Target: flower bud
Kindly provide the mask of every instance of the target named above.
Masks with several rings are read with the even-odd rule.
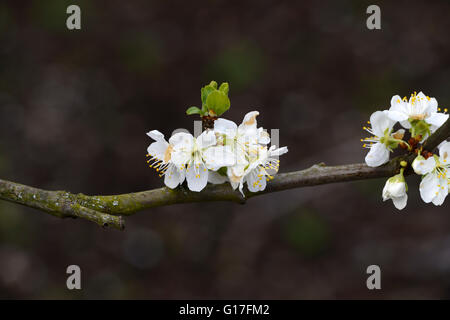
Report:
[[[406,206],[407,202],[407,185],[404,178],[403,173],[403,168],[400,173],[388,179],[383,189],[382,196],[384,201],[391,199],[397,209],[402,210]]]

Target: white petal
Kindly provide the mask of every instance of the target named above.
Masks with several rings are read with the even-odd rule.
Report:
[[[437,147],[439,149],[444,145],[450,141],[445,140],[441,142]]]
[[[402,99],[399,95],[396,95],[391,98],[391,106],[389,110],[403,111],[404,110],[403,107],[404,103]]]
[[[226,176],[224,176],[215,171],[209,171],[208,176],[208,182],[214,184],[220,184],[224,183],[228,181],[228,177]]]
[[[416,174],[420,175],[424,175],[430,173],[436,166],[436,162],[434,158],[435,157],[430,157],[427,159],[417,159],[420,157],[415,157],[417,158],[413,161],[412,166]]]
[[[183,170],[179,170],[175,165],[171,164],[165,173],[164,177],[164,181],[165,185],[172,189],[175,188],[184,181],[185,177],[185,173],[183,168]]]
[[[149,132],[148,131],[147,135],[156,141],[162,140],[164,139],[164,135],[160,132],[157,130],[153,130]]]
[[[395,207],[400,210],[404,209],[406,206],[408,197],[407,194],[402,195],[404,196],[398,197],[393,197],[392,200]]]
[[[420,102],[421,105],[422,103],[422,111],[429,114],[434,113],[438,112],[437,111],[438,104],[436,99],[434,98],[428,98],[423,92],[419,92],[416,97],[416,101]]]
[[[186,164],[190,161],[192,157],[192,153],[194,146],[194,139],[192,135],[187,133],[182,132],[174,135],[169,139],[170,144],[174,146],[171,155],[171,161],[175,164],[180,168]]]
[[[196,192],[200,192],[207,184],[208,180],[208,171],[205,165],[203,164],[191,164],[186,170],[186,178],[188,186],[188,188],[192,191]]]
[[[441,113],[435,112],[437,113],[432,113],[429,117],[425,119],[426,122],[435,126],[439,127],[446,122],[449,117],[449,115],[447,114]]]
[[[446,178],[440,178],[439,181],[438,189],[438,193],[432,201],[433,204],[437,206],[438,206],[442,205],[445,199],[448,194],[448,182]]]
[[[281,148],[270,150],[269,148],[269,153],[271,157],[275,157],[280,156],[288,152],[288,148],[286,147],[281,147]]]
[[[432,113],[436,113],[438,108],[438,103],[436,99],[434,98],[430,98],[430,100],[428,102],[428,112]]]
[[[220,118],[214,121],[214,131],[221,134],[224,134],[232,138],[236,135],[237,127],[237,125],[232,121],[226,119]]]
[[[180,132],[175,134],[169,139],[169,143],[174,146],[175,149],[178,146],[182,146],[186,148],[192,148],[194,141],[194,137],[189,133],[184,132]]]
[[[406,184],[403,182],[397,182],[392,184],[391,185],[390,190],[389,190],[392,197],[400,197],[406,194]]]
[[[251,146],[252,145],[256,145],[259,143],[258,138],[259,140],[258,132],[256,128],[252,129],[245,129],[245,130],[240,127],[238,130],[237,143],[243,146],[247,145]]]
[[[426,113],[437,112],[437,104],[429,103],[430,102],[423,92],[419,92],[416,97],[416,103],[415,101],[416,106],[416,110],[420,111],[418,112],[421,113]],[[436,110],[434,110],[433,106],[436,106]]]
[[[265,189],[266,185],[266,176],[263,174],[261,169],[254,169],[253,171],[246,176],[247,188],[248,186],[249,191],[254,192],[262,191]]]
[[[390,182],[391,181],[387,180],[382,191],[382,197],[383,201],[389,200],[390,198],[389,188]]]
[[[439,190],[439,180],[436,175],[437,174],[430,173],[425,176],[422,180],[419,187],[421,196],[423,201],[426,203],[430,203],[436,196]]]
[[[396,121],[403,121],[408,119],[409,115],[409,111],[408,103],[402,100],[400,96],[397,95],[392,97],[391,102],[391,106],[389,110],[388,111],[388,116],[392,119]]]
[[[366,155],[365,160],[366,164],[371,167],[377,167],[388,162],[389,158],[389,151],[384,144],[378,142],[373,145],[370,150],[368,154]]]
[[[259,112],[257,111],[253,111],[251,112],[250,112],[245,115],[243,120],[240,126],[239,125],[239,129],[244,131],[251,130],[256,130],[257,123],[256,118],[259,114]]]
[[[388,113],[389,118],[395,121],[399,121],[400,122],[408,120],[408,115],[406,113],[402,113],[397,111],[393,111],[389,110]]]
[[[207,168],[214,171],[218,170],[222,167],[226,167],[233,166],[236,162],[236,157],[230,146],[218,146],[216,147],[211,147],[203,152],[203,159]]]
[[[446,141],[445,141],[438,146],[439,150],[440,160],[444,164],[449,164],[450,156],[450,142]]]
[[[245,172],[245,165],[241,165],[239,164],[232,167],[228,167],[227,170],[227,175],[229,179],[231,186],[232,184],[233,189],[235,189],[242,183]]]
[[[197,145],[199,149],[203,149],[207,148],[216,144],[216,137],[214,131],[210,130],[203,131],[201,135],[197,137]]]
[[[407,120],[403,121],[400,121],[400,124],[406,129],[410,129],[412,127],[409,121]]]
[[[171,156],[171,162],[175,164],[176,166],[180,168],[186,165],[192,159],[192,155],[191,151],[185,151],[184,149],[180,148],[175,148],[177,149],[173,149]]]
[[[164,139],[163,140],[159,140],[155,142],[152,143],[147,149],[147,153],[153,157],[156,157],[157,159],[164,160],[165,156],[165,153],[169,145]]]
[[[258,143],[265,145],[269,144],[271,139],[269,134],[266,130],[261,127],[257,129],[258,133]]]
[[[386,129],[387,129],[391,130],[395,122],[391,119],[388,117],[388,113],[383,111],[376,111],[371,115],[370,120],[371,125],[374,133],[376,136],[380,137],[384,136],[384,133]]]

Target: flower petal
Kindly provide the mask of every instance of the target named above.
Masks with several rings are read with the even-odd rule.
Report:
[[[434,198],[432,201],[433,204],[437,206],[438,206],[442,205],[445,199],[448,194],[448,182],[446,178],[439,178],[438,193]]]
[[[218,133],[227,135],[228,137],[233,138],[236,134],[237,129],[237,125],[232,121],[226,119],[220,118],[214,121],[214,131]]]
[[[403,182],[397,182],[392,184],[390,189],[390,193],[392,197],[399,197],[403,196],[406,192],[406,184]]]
[[[423,157],[415,157],[417,158],[413,161],[412,166],[416,174],[420,175],[424,175],[430,173],[436,166],[436,162],[433,156],[425,160]]]
[[[433,113],[437,112],[438,108],[438,103],[436,99],[434,98],[430,98],[430,100],[428,102],[428,112]]]
[[[391,103],[390,101],[391,106],[389,110],[402,111],[404,111],[404,102],[400,96],[398,95],[396,95],[391,98]]]
[[[163,139],[152,143],[147,149],[147,153],[153,157],[154,157],[160,160],[164,160],[165,156],[165,153],[169,145],[164,139]]]
[[[388,117],[393,120],[395,121],[402,122],[408,120],[408,116],[407,114],[396,111],[392,111],[390,109],[388,112]]]
[[[384,112],[385,111],[376,111],[371,115],[370,120],[371,125],[374,133],[376,136],[380,137],[384,136],[384,133],[386,129],[387,129],[391,130],[395,122],[394,120],[390,119],[388,115],[388,111]]]
[[[201,149],[205,149],[212,146],[216,144],[216,138],[215,134],[213,130],[206,130],[199,136],[198,136],[196,140],[198,148]]]
[[[426,122],[435,126],[439,127],[443,125],[447,120],[449,117],[449,115],[447,114],[441,113],[435,112],[437,113],[432,113],[429,117],[425,119]]]
[[[376,167],[380,166],[385,163],[388,162],[389,158],[389,151],[384,144],[378,142],[373,145],[372,146],[368,154],[366,155],[365,160],[366,164],[371,167]]]
[[[184,181],[185,177],[185,173],[183,168],[181,171],[178,167],[173,164],[170,164],[164,176],[164,181],[165,185],[172,189],[175,188]]]
[[[407,120],[403,121],[400,121],[400,124],[406,129],[410,129],[412,127],[409,121]]]
[[[405,208],[406,206],[408,197],[406,193],[403,196],[399,197],[393,197],[392,200],[395,207],[399,210],[401,210]]]
[[[208,176],[208,182],[214,184],[220,184],[224,183],[228,181],[228,177],[226,176],[224,176],[215,171],[209,171]]]
[[[257,124],[256,118],[259,114],[259,112],[257,111],[251,111],[245,115],[243,120],[241,124],[239,126],[239,130],[245,131],[250,130],[256,130]]]
[[[188,188],[192,191],[196,192],[200,192],[207,184],[208,180],[208,173],[209,173],[205,165],[201,163],[202,164],[190,164],[186,170],[186,177]]]
[[[233,189],[235,189],[242,183],[243,177],[245,173],[245,169],[244,171],[246,165],[237,164],[237,165],[230,167],[227,168],[227,175],[229,179],[231,186],[232,184]]]
[[[269,153],[270,157],[275,157],[280,156],[288,152],[288,148],[287,147],[283,147],[276,149],[277,148],[272,149],[272,146],[269,150]]]
[[[439,190],[439,179],[438,179],[436,174],[432,173],[430,173],[425,176],[424,177],[421,182],[419,188],[422,199],[425,203],[430,203],[436,196]]]
[[[269,144],[271,140],[270,137],[269,133],[264,129],[261,127],[257,129],[258,139],[258,143],[261,144],[265,145]]]
[[[194,137],[189,133],[184,132],[180,132],[175,134],[169,139],[169,143],[174,146],[175,149],[178,146],[182,146],[188,148],[192,148],[194,141]]]
[[[203,159],[207,168],[211,170],[215,171],[223,167],[228,167],[233,166],[236,162],[236,157],[230,146],[218,146],[216,147],[211,147],[203,152]]]
[[[149,132],[148,131],[147,135],[156,141],[162,140],[164,139],[164,135],[160,132],[157,130],[153,130]]]
[[[246,180],[249,191],[254,192],[262,191],[265,189],[266,185],[267,184],[265,175],[263,173],[261,168],[257,168],[253,170],[246,176],[245,180]]]
[[[393,120],[398,121],[402,121],[407,120],[409,116],[409,112],[408,103],[402,100],[400,96],[396,95],[391,98],[391,106],[388,111],[388,116]]]
[[[440,161],[444,163],[444,164],[448,164],[448,162],[450,159],[450,142],[446,141],[445,141],[438,146],[439,148]]]

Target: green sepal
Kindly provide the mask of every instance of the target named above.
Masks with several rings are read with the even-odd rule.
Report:
[[[422,136],[422,138],[428,134],[429,135],[431,134],[430,129],[431,125],[426,122],[423,120],[409,120],[411,127],[409,130],[413,138],[417,138],[418,136]]]

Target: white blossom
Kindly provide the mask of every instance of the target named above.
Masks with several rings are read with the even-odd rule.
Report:
[[[287,147],[277,148],[276,146],[272,146],[268,149],[264,146],[253,146],[249,151],[249,166],[245,169],[242,181],[247,183],[248,191],[254,192],[263,191],[266,187],[266,181],[273,179],[273,175],[277,174],[279,167],[279,156],[288,152]],[[241,183],[239,188],[242,193],[242,187],[243,183]]]
[[[369,123],[371,124],[371,128],[367,127],[362,127],[373,136],[360,140],[366,143],[362,146],[370,149],[365,158],[366,164],[371,167],[377,167],[389,161],[389,155],[393,148],[397,147],[404,135],[404,131],[402,128],[396,132],[392,132],[395,122],[388,117],[387,111],[376,111],[371,115]]]
[[[173,146],[172,156],[172,160],[175,165],[180,168],[186,166],[186,177],[188,188],[192,191],[199,192],[205,187],[208,181],[208,170],[218,170],[219,168],[229,166],[234,164],[234,156],[230,149],[223,146],[216,146],[216,138],[213,130],[207,130],[195,139],[190,133],[179,133],[171,137],[169,141]]]
[[[166,141],[163,134],[156,130],[154,130],[147,133],[148,136],[156,141],[150,145],[147,150],[147,154],[149,166],[159,172],[160,177],[164,175],[164,183],[170,188],[175,188],[184,181],[185,177],[185,166],[176,165],[172,160],[172,156],[174,145]],[[175,137],[176,135],[172,136]]]
[[[450,153],[450,142],[445,142],[440,144],[439,152],[439,156],[435,155],[426,159],[421,156],[417,156],[412,165],[415,172],[420,175],[424,175],[419,188],[421,197],[425,203],[432,203],[437,206],[442,205],[447,195],[449,190],[448,186],[450,182],[448,174],[448,171],[450,167],[449,159]]]
[[[262,127],[258,128],[256,118],[260,113],[257,111],[253,111],[246,114],[241,124],[238,127],[234,122],[224,119],[219,119],[215,121],[214,130],[223,144],[232,146],[236,161],[234,165],[227,168],[227,174],[230,183],[233,189],[239,189],[242,194],[244,183],[247,182],[248,189],[253,192],[261,191],[265,189],[266,183],[266,179],[271,179],[272,175],[268,172],[276,173],[278,169],[279,163],[278,156],[288,151],[286,147],[278,149],[273,145],[269,150],[266,146],[270,141],[270,136]]]
[[[414,121],[425,121],[429,126],[430,134],[438,128],[448,119],[449,115],[447,114],[438,112],[438,104],[436,98],[431,98],[419,91],[419,94],[413,93],[408,101],[405,96],[403,99],[397,95],[393,96],[391,100],[391,106],[388,112],[388,116],[395,121],[399,121],[404,128],[409,129],[411,128]]]
[[[246,114],[240,126],[229,120],[221,118],[215,121],[213,130],[208,129],[195,139],[191,134],[183,132],[175,134],[167,142],[162,134],[155,130],[147,134],[157,141],[149,146],[148,153],[150,166],[155,168],[160,174],[165,176],[165,184],[172,189],[181,184],[186,180],[188,188],[192,191],[200,192],[208,183],[217,184],[229,182],[233,189],[238,189],[243,194],[243,187],[246,182],[248,189],[253,192],[261,191],[265,189],[267,181],[273,178],[274,174],[278,172],[279,162],[278,157],[287,152],[287,147],[279,148],[275,146],[267,147],[270,142],[270,137],[266,130],[257,127],[256,117],[260,114],[257,110]]]

